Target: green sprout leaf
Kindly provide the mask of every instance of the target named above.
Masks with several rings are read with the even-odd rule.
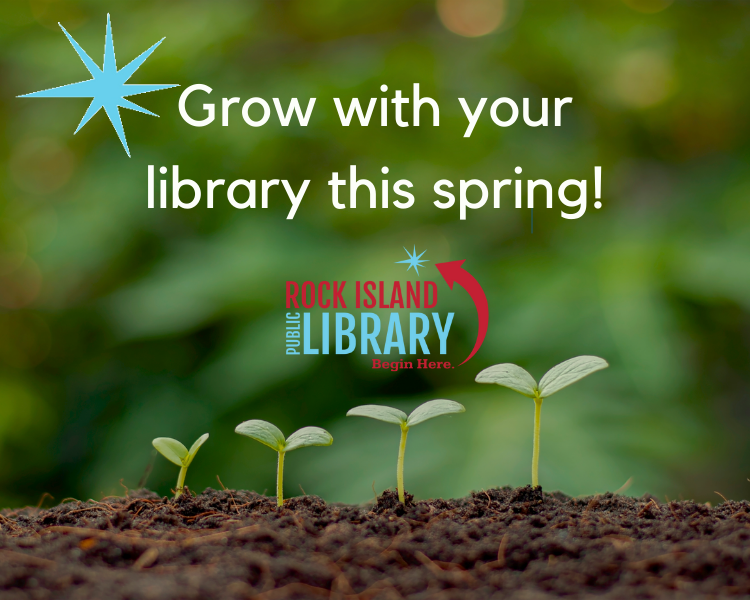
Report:
[[[187,459],[187,466],[189,466],[200,448],[205,442],[209,438],[209,434],[207,433],[201,436],[194,442],[189,451]]]
[[[579,356],[560,363],[548,371],[542,378],[538,385],[531,375],[521,367],[510,363],[498,364],[485,369],[478,374],[475,380],[480,383],[494,383],[511,389],[535,400],[535,411],[532,466],[532,486],[538,487],[538,466],[541,411],[542,403],[544,399],[594,372],[609,367],[608,363],[603,359],[593,356]]]
[[[270,423],[262,420],[248,420],[238,425],[235,429],[236,433],[249,437],[269,447],[278,452],[282,452],[285,450],[286,440],[283,434],[277,427]]]
[[[160,437],[153,440],[152,444],[163,456],[173,463],[180,467],[184,466],[185,459],[188,457],[189,453],[188,449],[183,444],[176,440],[171,438]]]
[[[311,446],[328,446],[333,443],[333,439],[329,432],[319,427],[305,427],[298,430],[286,439],[282,432],[274,425],[262,420],[250,420],[242,423],[235,428],[235,432],[256,440],[276,451],[278,455],[277,472],[277,504],[280,508],[283,504],[283,474],[285,453],[300,448]]]
[[[152,441],[153,446],[166,458],[173,463],[181,467],[175,493],[175,499],[179,498],[183,491],[187,470],[201,446],[202,446],[209,437],[208,433],[201,436],[194,442],[189,450],[180,442],[171,438],[157,438]]]
[[[421,405],[410,414],[407,420],[407,426],[411,427],[432,418],[443,415],[465,412],[465,407],[459,403],[448,400],[441,399],[430,401]]]
[[[391,407],[376,405],[364,405],[353,408],[347,412],[347,416],[362,416],[400,425],[401,431],[401,436],[397,466],[397,488],[400,502],[405,502],[403,474],[404,460],[407,436],[410,427],[441,415],[464,412],[465,408],[460,404],[453,401],[440,399],[426,402],[418,407],[408,416],[402,411]]]
[[[537,384],[533,377],[524,369],[512,363],[505,363],[492,366],[485,369],[478,374],[475,380],[480,383],[492,383],[507,387],[528,397],[534,398],[537,394]]]
[[[549,370],[542,378],[539,383],[539,394],[541,398],[546,398],[564,388],[595,372],[608,367],[608,363],[603,359],[593,356],[580,356],[568,360],[561,363]]]
[[[401,425],[407,423],[407,415],[402,411],[391,407],[376,405],[363,405],[353,408],[347,412],[347,416],[363,416],[382,421]]]
[[[333,439],[330,433],[323,429],[318,427],[304,427],[289,436],[286,442],[286,446],[285,451],[288,452],[300,448],[311,446],[328,446],[333,443]]]

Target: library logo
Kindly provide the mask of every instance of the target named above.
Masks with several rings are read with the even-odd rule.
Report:
[[[443,359],[448,352],[449,333],[455,316],[453,312],[441,313],[438,308],[438,284],[434,281],[381,281],[359,279],[352,282],[344,280],[324,281],[286,281],[285,300],[285,353],[290,356],[326,354],[350,354],[355,352],[372,356],[372,368],[395,370],[413,368],[444,369],[455,367],[452,363]],[[471,353],[461,364],[467,362],[480,348],[486,334],[488,322],[488,308],[484,291],[474,277],[462,268],[463,260],[435,264],[451,290],[456,282],[469,293],[477,309],[478,325],[477,339]],[[409,265],[406,271],[424,269],[427,261],[415,250],[406,252],[409,258],[396,263]]]

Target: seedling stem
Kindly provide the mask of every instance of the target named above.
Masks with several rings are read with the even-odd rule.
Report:
[[[183,493],[185,478],[186,478],[187,468],[186,466],[182,466],[179,473],[177,483],[177,488],[175,496],[175,499],[179,498]]]
[[[405,503],[404,488],[404,479],[403,475],[406,444],[409,427],[404,424],[401,424],[401,436],[397,467],[397,484],[399,499],[401,503]]]
[[[539,450],[540,440],[540,425],[541,411],[543,399],[541,398],[535,398],[535,414],[534,437],[533,446],[532,469],[532,487],[539,487],[538,478]]]
[[[283,505],[283,480],[284,462],[285,452],[283,451],[278,452],[277,475],[277,503],[278,507]]]

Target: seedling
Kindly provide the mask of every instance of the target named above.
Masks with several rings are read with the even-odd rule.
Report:
[[[538,467],[541,407],[544,399],[587,376],[594,372],[609,367],[608,363],[599,357],[591,356],[579,356],[563,362],[549,370],[538,383],[534,379],[526,370],[514,364],[508,363],[500,364],[489,367],[478,374],[475,380],[480,383],[494,383],[511,389],[535,400],[535,414],[532,463],[532,487],[538,487]]]
[[[290,435],[288,440],[277,427],[270,423],[262,420],[249,420],[240,424],[235,428],[235,432],[252,438],[273,449],[278,453],[277,474],[277,506],[283,506],[283,475],[285,453],[300,448],[311,446],[328,446],[333,443],[333,439],[329,432],[319,427],[305,427]]]
[[[204,434],[195,441],[189,450],[181,443],[175,439],[162,437],[154,439],[152,443],[156,450],[173,463],[181,467],[180,468],[175,495],[175,499],[178,499],[183,493],[185,479],[187,470],[199,449],[209,437],[208,433]]]
[[[408,416],[402,411],[391,407],[376,405],[364,405],[353,408],[347,412],[347,416],[363,416],[386,422],[401,425],[401,436],[397,467],[397,488],[400,502],[404,504],[405,498],[404,492],[403,469],[407,435],[410,427],[435,417],[448,414],[465,412],[465,407],[457,402],[441,399],[426,402],[417,408]]]

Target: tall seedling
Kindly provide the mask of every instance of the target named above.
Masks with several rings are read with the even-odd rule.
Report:
[[[511,389],[535,400],[535,412],[532,466],[532,486],[538,487],[538,469],[541,407],[544,399],[587,376],[594,372],[609,367],[608,363],[603,359],[593,356],[579,356],[563,362],[549,370],[538,383],[534,379],[526,370],[512,363],[507,363],[495,365],[481,371],[476,377],[476,381],[480,383],[494,383]]]
[[[421,405],[408,416],[402,411],[391,407],[376,405],[364,405],[354,408],[347,412],[347,416],[363,416],[382,421],[400,425],[401,431],[401,436],[397,467],[397,487],[400,502],[404,503],[405,499],[404,492],[403,469],[407,435],[410,427],[437,416],[448,414],[465,412],[464,406],[456,402],[442,399],[429,401]]]
[[[325,430],[318,427],[305,427],[285,438],[283,434],[277,427],[270,423],[262,420],[249,420],[238,425],[235,430],[236,433],[252,438],[273,449],[278,453],[277,470],[277,506],[283,506],[283,475],[285,453],[300,448],[311,446],[330,446],[333,442],[333,437]]]

